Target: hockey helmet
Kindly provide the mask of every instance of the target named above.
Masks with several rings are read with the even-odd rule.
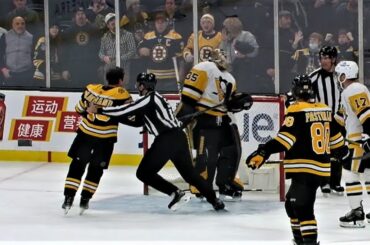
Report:
[[[228,67],[227,60],[225,53],[222,49],[213,49],[210,56],[210,61],[215,63],[220,70],[227,70]]]
[[[337,48],[333,46],[324,46],[320,49],[319,54],[320,59],[323,56],[327,56],[332,59],[335,58],[337,58],[338,54]]]
[[[359,69],[357,64],[353,61],[342,61],[338,63],[338,64],[335,68],[335,73],[337,77],[337,79],[339,83],[342,88],[342,83],[350,79],[357,79],[358,77]]]
[[[305,75],[299,75],[295,77],[293,81],[293,89],[292,87],[293,96],[297,99],[302,99],[306,101],[307,101],[313,98],[314,92],[312,85],[312,82],[309,76]]]
[[[136,79],[138,84],[141,85],[141,84],[144,85],[147,90],[154,90],[157,82],[156,76],[152,73],[149,73],[143,72],[137,75],[137,79]]]

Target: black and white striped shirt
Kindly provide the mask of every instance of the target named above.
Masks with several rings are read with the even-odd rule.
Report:
[[[119,117],[123,119],[133,116],[135,116],[135,121],[140,120],[145,127],[148,132],[156,136],[160,135],[162,133],[174,128],[180,128],[181,124],[174,115],[173,111],[171,107],[167,101],[157,92],[152,91],[148,93],[134,102],[127,104],[123,106],[109,107],[100,108],[97,113],[99,113],[113,117]]]
[[[323,103],[327,105],[332,109],[333,115],[338,112],[340,105],[340,91],[337,84],[336,79],[333,72],[328,72],[321,68],[319,68],[312,72],[309,76],[311,78],[313,86],[316,96],[316,101]]]

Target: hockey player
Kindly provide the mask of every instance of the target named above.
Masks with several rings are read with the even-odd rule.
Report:
[[[173,198],[168,206],[171,210],[175,210],[180,205],[188,201],[189,199],[184,192],[174,185],[161,177],[158,173],[168,160],[171,160],[185,181],[197,187],[206,198],[208,202],[212,204],[215,210],[225,209],[222,201],[216,197],[215,192],[208,186],[207,182],[196,173],[192,165],[192,160],[187,138],[181,127],[181,122],[177,120],[173,113],[171,106],[168,103],[155,89],[157,81],[154,74],[140,73],[137,78],[136,88],[137,88],[141,97],[134,102],[124,106],[96,108],[93,104],[88,111],[94,112],[116,118],[120,120],[135,117],[135,122],[139,125],[144,126],[147,131],[155,136],[154,142],[146,152],[138,167],[136,175],[144,183],[170,196]],[[169,142],[177,142],[169,147]]]
[[[317,223],[314,213],[314,205],[316,196],[316,192],[322,180],[330,176],[330,152],[340,160],[348,156],[349,152],[344,143],[344,139],[338,127],[332,126],[332,116],[331,108],[321,103],[310,102],[314,92],[310,79],[306,74],[295,78],[293,82],[293,92],[296,102],[288,107],[284,122],[276,137],[272,139],[265,144],[260,144],[255,152],[248,156],[246,163],[252,169],[258,168],[268,159],[271,154],[284,151],[285,153],[284,166],[287,178],[291,179],[291,185],[286,195],[285,209],[290,220],[295,244],[317,244]]]
[[[227,63],[226,58],[220,49],[216,49],[211,52],[211,61],[202,62],[194,66],[187,75],[185,80],[181,98],[181,102],[177,110],[177,118],[183,118],[192,113],[206,110],[206,111],[196,118],[195,128],[192,130],[194,147],[197,151],[196,162],[195,167],[201,176],[207,179],[208,183],[212,186],[217,171],[216,184],[219,188],[219,193],[221,197],[229,200],[240,200],[243,188],[242,182],[234,181],[239,164],[241,153],[240,139],[238,129],[235,123],[232,119],[233,115],[228,113],[228,108],[221,103],[225,101],[225,97],[233,97],[236,93],[236,83],[234,78],[227,70]],[[249,107],[242,109],[248,109],[252,104],[250,96]],[[193,193],[197,193],[195,189],[191,189]]]
[[[370,152],[370,138],[363,139],[363,134],[370,135],[370,94],[368,88],[358,81],[358,65],[353,61],[342,61],[334,68],[337,74],[338,82],[343,89],[341,96],[341,102],[344,108],[345,120],[345,126],[350,149],[351,157],[356,158],[346,162],[343,166],[344,170],[344,177],[346,188],[346,193],[348,198],[351,211],[344,216],[339,218],[341,227],[365,227],[364,221],[365,217],[364,211],[362,206],[363,194],[363,187],[360,181],[360,176],[363,172],[364,176],[366,189],[370,195],[370,159],[359,159],[365,153]],[[370,223],[370,212],[365,216]]]
[[[95,84],[88,84],[75,108],[78,113],[82,116],[82,120],[77,131],[77,135],[74,140],[67,155],[72,158],[68,173],[65,182],[64,192],[65,200],[62,206],[66,215],[72,206],[75,195],[82,181],[82,177],[85,171],[87,164],[88,166],[87,174],[83,183],[80,202],[81,214],[89,207],[89,201],[92,197],[97,189],[104,170],[108,168],[114,145],[117,140],[118,122],[115,118],[111,118],[100,114],[91,114],[86,111],[89,103],[96,104],[100,106],[109,106],[121,105],[132,100],[130,94],[122,87],[124,79],[124,71],[120,68],[112,68],[106,74],[106,79],[109,85]]]

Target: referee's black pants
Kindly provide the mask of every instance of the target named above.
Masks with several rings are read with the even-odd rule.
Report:
[[[167,181],[158,174],[168,160],[171,160],[180,174],[186,182],[196,187],[200,192],[206,198],[208,202],[212,203],[216,200],[216,195],[212,188],[195,170],[192,164],[192,160],[187,138],[184,132],[178,128],[174,128],[157,136],[151,146],[144,155],[143,159],[140,163],[136,174],[139,179],[146,184],[160,191],[169,195],[178,190],[178,187]]]

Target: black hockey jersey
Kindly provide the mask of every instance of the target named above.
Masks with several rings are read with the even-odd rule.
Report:
[[[78,113],[82,115],[82,120],[79,125],[78,133],[83,133],[92,136],[96,138],[114,140],[115,143],[117,140],[118,122],[116,118],[112,118],[108,116],[99,114],[90,114],[86,112],[89,103],[93,103],[96,105],[104,107],[111,106],[117,106],[122,105],[132,100],[130,95],[127,90],[121,87],[117,87],[107,86],[100,84],[90,84],[86,86],[86,87],[78,103],[76,104],[75,109]]]
[[[344,145],[344,139],[338,128],[332,123],[332,113],[330,108],[324,104],[320,103],[296,102],[288,108],[283,125],[274,139],[266,143],[266,147],[271,153],[276,152],[285,151],[284,167],[288,178],[297,173],[306,173],[326,177],[330,177],[330,156],[331,150],[337,149]]]

